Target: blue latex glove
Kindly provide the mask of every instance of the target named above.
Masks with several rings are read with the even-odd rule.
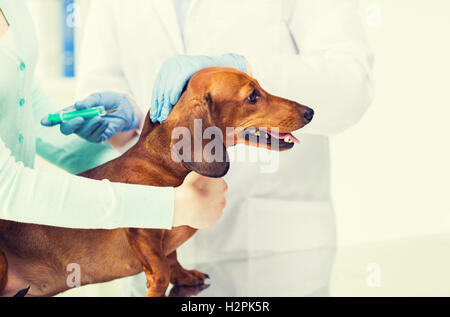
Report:
[[[101,117],[96,117],[88,119],[78,117],[60,124],[60,130],[65,136],[74,133],[87,140],[94,143],[100,143],[110,138],[120,132],[125,132],[137,127],[138,121],[133,107],[128,99],[123,94],[112,92],[104,92],[102,93],[95,93],[83,100],[75,103],[74,105],[60,111],[70,111],[81,110],[93,107],[104,106],[106,110],[117,109],[117,111]],[[46,116],[41,121],[42,126],[52,126]]]
[[[186,84],[193,75],[198,71],[204,68],[211,67],[231,67],[242,71],[247,72],[245,59],[241,56],[230,53],[216,57],[206,56],[200,56],[178,55],[167,60],[163,65],[160,70],[154,85],[150,111],[150,119],[154,122],[162,122],[166,120],[172,108],[178,101]]]

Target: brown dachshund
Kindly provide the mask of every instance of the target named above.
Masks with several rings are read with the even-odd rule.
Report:
[[[196,73],[191,79],[184,93],[166,121],[161,124],[152,124],[147,117],[141,136],[137,144],[119,158],[81,174],[81,176],[99,180],[108,179],[113,182],[118,182],[157,186],[179,186],[191,170],[208,177],[222,177],[228,172],[229,164],[225,145],[241,143],[256,145],[263,142],[268,149],[278,142],[277,150],[291,149],[297,140],[289,133],[301,128],[312,120],[313,110],[295,102],[270,95],[261,88],[257,81],[242,72],[229,68],[207,68]],[[71,229],[5,221],[0,221],[0,295],[11,296],[24,287],[30,286],[27,296],[51,296],[67,290],[68,264],[77,263],[81,269],[81,285],[99,283],[137,274],[144,271],[147,278],[148,296],[164,296],[169,284],[188,286],[201,285],[208,276],[195,270],[186,270],[177,261],[176,249],[197,231],[187,225],[170,230],[125,228],[110,230],[99,230]],[[223,135],[220,143],[224,150],[221,159],[212,160],[202,150],[201,159],[193,162],[186,160],[184,154],[178,153],[180,160],[173,160],[174,141],[171,133],[175,127],[184,127],[192,131],[192,142],[200,142],[204,147],[207,143],[194,133],[194,119],[201,119],[203,131],[209,127],[217,127]],[[256,132],[253,127],[278,128],[280,133],[265,134],[267,130]],[[243,128],[232,134],[227,133],[227,127]],[[247,136],[251,128],[253,139]],[[193,145],[191,154],[196,154]]]

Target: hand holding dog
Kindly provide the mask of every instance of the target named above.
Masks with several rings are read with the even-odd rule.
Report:
[[[221,217],[226,203],[225,196],[227,189],[227,183],[221,178],[210,178],[202,176],[192,171],[185,179],[182,185],[175,189],[175,200],[173,224],[174,227],[186,225],[195,228],[208,228],[215,224]]]
[[[166,120],[172,108],[178,101],[184,88],[191,77],[198,71],[204,68],[218,66],[235,68],[247,73],[247,63],[244,57],[231,53],[218,56],[200,56],[178,55],[169,59],[162,65],[154,85],[151,103],[150,114],[151,121],[160,123]]]

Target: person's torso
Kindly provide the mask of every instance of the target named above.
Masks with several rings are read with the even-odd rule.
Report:
[[[21,161],[27,166],[32,166],[34,161],[35,149],[35,142],[33,130],[33,121],[31,101],[31,97],[33,78],[37,57],[37,42],[31,18],[23,0],[0,0],[0,8],[9,24],[8,34],[3,34],[9,37],[0,41],[0,68],[1,72],[0,81],[0,136],[7,147],[11,150],[12,154],[16,160]]]
[[[259,254],[273,250],[279,252],[334,244],[334,221],[329,189],[329,146],[327,137],[303,134],[299,131],[296,135],[302,141],[291,150],[279,153],[258,149],[256,159],[249,154],[250,148],[240,145],[228,151],[237,154],[225,179],[229,185],[224,216],[213,228],[202,230],[180,250],[186,262],[205,261]],[[288,24],[292,10],[292,1],[266,0],[191,0],[184,25],[184,44],[181,39],[178,21],[172,1],[116,1],[114,5],[115,19],[121,22],[116,26],[122,67],[132,93],[145,114],[150,104],[153,84],[160,68],[164,61],[176,54],[202,55],[217,55],[229,52],[245,55],[275,56],[296,55],[298,44],[293,41]],[[269,86],[264,78],[256,78],[267,92],[278,95],[277,88]],[[244,159],[238,159],[238,155],[244,155]]]

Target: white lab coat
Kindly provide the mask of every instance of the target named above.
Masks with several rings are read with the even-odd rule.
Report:
[[[372,56],[364,36],[355,0],[192,0],[187,13],[183,44],[172,1],[158,0],[120,0],[110,1],[94,0],[91,6],[82,49],[78,97],[83,97],[93,92],[107,90],[123,91],[133,97],[145,114],[149,110],[153,84],[163,62],[175,54],[214,55],[231,52],[246,56],[254,75],[267,92],[308,105],[315,110],[315,117],[309,126],[295,134],[302,142],[292,150],[280,153],[278,170],[274,173],[261,173],[261,167],[268,163],[234,162],[225,178],[229,185],[226,208],[222,220],[212,228],[200,231],[178,252],[182,262],[204,262],[315,248],[335,245],[335,226],[330,196],[328,136],[341,132],[358,121],[370,103],[372,96],[371,68]],[[238,151],[246,151],[240,145]]]

